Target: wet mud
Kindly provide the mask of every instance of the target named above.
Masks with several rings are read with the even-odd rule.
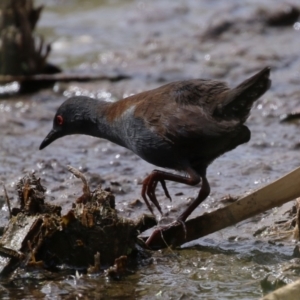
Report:
[[[137,219],[148,210],[140,199],[141,182],[155,167],[143,161],[127,150],[104,140],[83,136],[71,136],[58,140],[43,151],[38,150],[39,145],[52,126],[52,119],[57,108],[70,95],[86,95],[109,101],[115,101],[123,97],[156,87],[170,81],[194,78],[211,78],[226,81],[233,87],[265,66],[271,66],[272,88],[257,101],[247,122],[252,134],[250,142],[241,146],[217,159],[208,169],[207,177],[211,184],[211,195],[192,215],[196,216],[224,205],[220,199],[226,195],[237,196],[264,185],[299,166],[299,120],[281,122],[281,115],[288,114],[300,107],[300,59],[299,55],[300,21],[272,27],[269,20],[277,13],[272,1],[234,1],[228,2],[212,1],[108,1],[79,3],[71,1],[58,5],[56,1],[48,0],[39,24],[39,30],[52,45],[52,51],[49,60],[64,69],[80,73],[96,74],[117,73],[130,75],[130,79],[115,81],[56,83],[53,89],[46,89],[34,94],[22,96],[13,93],[16,85],[1,87],[0,91],[11,91],[11,96],[0,96],[0,179],[5,185],[12,202],[17,202],[16,185],[21,177],[33,171],[42,178],[42,184],[47,186],[46,200],[62,207],[62,214],[81,193],[82,183],[67,171],[66,165],[71,165],[84,172],[90,180],[92,190],[101,184],[103,188],[109,189],[116,195],[116,208],[121,216]],[[1,285],[1,294],[7,297],[42,298],[48,295],[63,297],[142,299],[159,297],[172,299],[202,297],[206,299],[256,299],[262,296],[260,282],[268,274],[285,277],[287,281],[295,279],[299,274],[297,267],[299,257],[295,251],[296,241],[290,236],[282,240],[275,240],[260,229],[273,225],[276,220],[287,219],[287,212],[291,210],[293,203],[289,203],[209,236],[190,243],[181,249],[172,251],[168,250],[153,254],[152,258],[134,269],[132,274],[117,282],[95,277],[68,275],[41,283],[27,274],[21,279]],[[165,196],[161,188],[156,191],[163,211],[170,220],[175,219],[191,199],[197,195],[199,188],[166,182],[173,200],[172,204]],[[0,226],[4,226],[8,219],[8,210],[4,196],[1,192]]]

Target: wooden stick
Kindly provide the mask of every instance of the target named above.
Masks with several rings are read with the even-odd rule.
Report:
[[[282,299],[293,300],[299,300],[300,290],[300,280],[295,281],[285,286],[278,289],[262,298],[261,300],[278,300]]]
[[[206,213],[201,216],[189,220],[185,223],[186,227],[186,237],[182,225],[177,225],[167,228],[157,229],[162,234],[157,234],[153,237],[151,237],[150,248],[155,249],[159,249],[171,246],[175,247],[195,239],[199,238],[235,224],[253,216],[275,207],[279,206],[300,196],[300,167],[296,169],[270,184],[259,189],[231,204],[225,207],[216,210],[210,213]],[[142,235],[141,238],[146,239],[149,237]]]

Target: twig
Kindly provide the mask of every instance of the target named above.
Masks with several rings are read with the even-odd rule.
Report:
[[[15,81],[20,82],[49,82],[58,81],[63,82],[76,81],[80,81],[103,80],[117,81],[130,78],[130,76],[125,74],[108,75],[94,74],[86,75],[74,74],[58,73],[56,74],[41,74],[24,76],[22,75],[18,76],[4,75],[0,75],[0,84],[4,84]]]
[[[91,197],[90,189],[89,188],[88,183],[84,175],[77,169],[69,165],[67,167],[68,171],[72,173],[73,175],[82,180],[83,184],[83,195],[76,200],[77,203],[86,203]]]
[[[7,193],[5,185],[3,183],[3,187],[6,203],[8,208],[9,214],[9,218],[13,217],[12,216],[10,202],[10,200]]]

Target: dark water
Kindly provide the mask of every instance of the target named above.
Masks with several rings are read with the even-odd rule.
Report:
[[[81,191],[81,183],[66,171],[69,164],[84,171],[94,187],[100,183],[106,187],[110,186],[116,193],[118,210],[125,216],[136,218],[146,211],[145,207],[133,209],[128,205],[140,196],[141,181],[154,168],[125,149],[104,140],[83,136],[71,136],[57,141],[42,151],[38,150],[39,145],[52,126],[52,119],[57,108],[67,96],[78,94],[114,101],[125,96],[156,87],[168,81],[192,78],[213,78],[226,81],[233,87],[265,66],[272,66],[272,88],[255,105],[247,122],[252,134],[251,141],[216,160],[207,171],[212,191],[208,199],[195,211],[194,215],[219,207],[219,199],[226,194],[238,195],[268,183],[299,166],[299,124],[281,124],[278,116],[300,106],[300,59],[299,55],[300,23],[285,27],[267,27],[259,11],[276,8],[273,1],[182,1],[63,1],[48,0],[39,25],[39,30],[53,46],[50,61],[67,70],[72,69],[81,74],[128,74],[132,78],[116,82],[104,81],[82,83],[56,84],[53,90],[44,90],[33,95],[8,97],[0,100],[0,181],[4,182],[10,196],[16,200],[15,185],[20,177],[29,172],[35,171],[47,188],[48,200],[63,205],[65,212]],[[0,285],[0,294],[3,299],[19,297],[29,299],[79,298],[120,299],[242,299],[257,299],[262,295],[259,282],[269,273],[280,277],[284,265],[291,263],[294,243],[290,241],[279,246],[269,244],[267,239],[253,237],[253,232],[267,223],[275,220],[291,206],[287,205],[280,210],[276,210],[194,242],[199,248],[190,248],[173,252],[167,251],[156,253],[152,264],[136,268],[133,274],[116,283],[103,278],[89,278],[85,276],[78,279],[68,276],[52,281],[26,280]],[[171,210],[175,217],[179,212],[178,205],[196,194],[199,189],[168,183],[173,200],[171,204],[159,189],[157,194],[164,212]],[[204,34],[209,28],[226,21],[234,21],[232,26],[217,37],[209,38]],[[2,227],[7,220],[7,207],[2,203],[1,218]],[[287,279],[294,279],[294,274],[288,274]],[[183,195],[175,196],[180,191]]]

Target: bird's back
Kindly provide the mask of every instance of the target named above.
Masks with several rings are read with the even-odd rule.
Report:
[[[235,140],[234,147],[239,143],[247,141],[244,137],[240,139],[236,137],[241,133],[237,121],[230,121],[216,120],[213,116],[213,110],[221,94],[229,90],[225,83],[206,80],[190,80],[188,81],[174,82],[156,89],[125,98],[111,107],[108,117],[111,122],[120,123],[122,139],[126,141],[126,147],[130,149],[147,161],[158,166],[176,169],[182,169],[181,164],[186,160],[202,160],[211,161],[216,157],[224,153],[229,146],[230,141]]]
[[[158,166],[179,169],[187,161],[195,165],[200,164],[207,165],[217,157],[241,144],[250,141],[250,131],[244,124],[254,101],[258,99],[270,86],[269,73],[269,68],[265,68],[233,89],[229,89],[225,83],[220,81],[198,79],[175,82],[170,83],[155,89],[131,96],[111,105],[107,114],[108,121],[112,123],[119,123],[119,131],[126,146],[144,159]]]

